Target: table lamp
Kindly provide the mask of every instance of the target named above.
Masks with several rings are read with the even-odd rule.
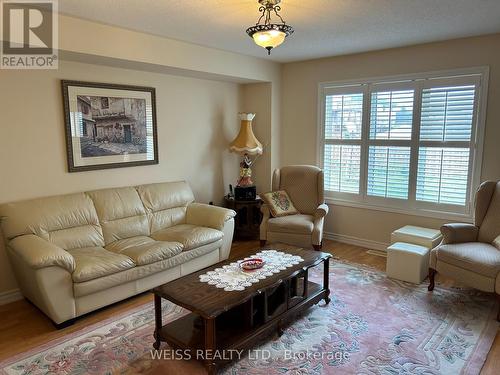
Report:
[[[251,178],[252,173],[251,166],[263,151],[262,145],[255,136],[252,129],[252,121],[255,117],[255,113],[239,113],[240,123],[240,130],[237,136],[230,144],[230,151],[239,153],[243,155],[243,159],[240,165],[240,175],[235,188],[235,199],[240,200],[254,200],[256,196],[256,189]],[[249,157],[253,155],[257,156],[253,160]]]

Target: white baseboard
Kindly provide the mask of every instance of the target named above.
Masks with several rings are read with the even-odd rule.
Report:
[[[376,250],[371,249],[366,251],[367,255],[368,254],[382,257],[387,258],[387,251],[377,250]]]
[[[0,293],[0,305],[2,305],[19,300],[23,298],[23,297],[19,289],[16,289]]]
[[[360,238],[352,236],[345,235],[328,232],[323,233],[324,238],[344,243],[359,246],[364,248],[377,250],[385,252],[389,244]]]

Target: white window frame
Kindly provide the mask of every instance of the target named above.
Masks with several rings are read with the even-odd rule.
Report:
[[[486,111],[489,75],[489,66],[482,66],[469,68],[428,72],[413,74],[377,77],[343,81],[323,82],[318,84],[317,149],[316,164],[323,169],[325,144],[350,144],[350,141],[325,140],[324,127],[325,101],[326,95],[356,93],[363,92],[363,107],[362,134],[361,141],[355,140],[352,144],[361,144],[360,177],[360,183],[359,194],[325,191],[326,202],[330,204],[428,217],[472,222],[473,216],[473,206],[475,193],[480,183],[485,127]],[[373,144],[375,140],[369,140],[370,104],[371,100],[370,87],[377,86],[376,92],[385,89],[409,89],[414,86],[413,124],[420,123],[421,107],[421,94],[423,89],[430,86],[435,87],[436,82],[453,80],[452,84],[459,83],[461,79],[471,83],[471,76],[476,76],[477,82],[475,112],[471,138],[471,145],[469,170],[470,176],[465,207],[419,201],[415,201],[416,191],[417,164],[419,145],[427,143],[419,139],[419,126],[412,126],[412,141],[401,141],[401,145],[411,143],[409,186],[408,200],[367,196],[368,145]],[[391,145],[399,142],[392,140]],[[442,142],[444,147],[447,142]],[[437,144],[434,140],[433,145]]]

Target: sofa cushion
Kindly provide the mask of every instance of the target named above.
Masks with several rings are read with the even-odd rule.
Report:
[[[122,271],[135,267],[134,261],[127,256],[108,251],[102,247],[88,247],[86,248],[82,248],[70,250],[69,252],[74,258],[76,266],[72,274],[73,282],[82,282],[113,274]]]
[[[178,278],[182,275],[181,269],[186,263],[213,252],[218,260],[218,249],[222,243],[222,239],[221,240],[205,245],[192,250],[183,251],[179,254],[167,259],[145,265],[139,265],[136,267],[110,275],[87,281],[74,284],[74,291],[75,297],[80,297],[101,291],[119,285],[144,278],[160,272],[178,267]]]
[[[171,242],[157,241],[147,236],[137,236],[126,239],[115,241],[105,247],[107,250],[130,257],[137,265],[144,265],[167,259],[182,252],[183,246],[180,242]]]
[[[151,232],[155,232],[162,229],[175,225],[185,223],[186,215],[186,208],[188,204],[194,201],[194,196],[187,182],[182,181],[177,182],[159,183],[137,186],[137,191],[150,218],[151,224]]]
[[[441,245],[436,250],[436,256],[438,260],[491,278],[495,278],[500,272],[500,251],[493,246],[489,244],[477,242],[470,242],[466,243]]]
[[[289,233],[306,234],[311,234],[313,230],[313,224],[314,220],[313,216],[309,215],[298,214],[296,215],[284,216],[282,217],[270,218],[267,223],[268,227],[268,231],[273,232]]]
[[[103,235],[96,211],[92,200],[83,193],[77,193],[36,199],[4,204],[0,206],[0,216],[6,217],[2,221],[2,228],[5,236],[9,240],[22,235],[34,234],[66,250],[83,247],[100,246],[104,245]]]
[[[158,241],[172,241],[179,242],[184,246],[184,250],[188,250],[220,240],[223,236],[223,232],[215,229],[187,224],[181,224],[160,230],[151,234],[152,238]]]
[[[94,203],[103,231],[105,243],[106,245],[117,240],[124,239],[136,236],[148,236],[150,233],[146,211],[138,194],[135,188],[131,187],[126,187],[122,188],[118,188],[93,191],[87,193],[91,198]]]

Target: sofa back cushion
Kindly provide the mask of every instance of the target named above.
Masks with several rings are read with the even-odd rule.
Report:
[[[480,226],[478,238],[480,242],[492,243],[495,239],[500,233],[500,182],[496,183],[496,184],[491,197],[488,208]]]
[[[33,234],[45,239],[66,250],[83,247],[104,246],[103,234],[93,202],[85,193],[76,193],[78,194],[63,195],[10,203],[0,206],[0,216],[4,217],[2,221],[2,229],[5,236],[9,241],[14,238],[22,235]]]
[[[194,201],[193,193],[190,187],[186,181],[159,183],[138,186],[137,190],[150,219],[150,227],[151,233],[175,225],[185,223],[187,205]]]
[[[94,203],[104,236],[104,240],[106,245],[112,242],[119,240],[142,235],[148,236],[150,233],[147,215],[138,193],[134,187],[125,187],[121,188],[116,188],[93,191],[87,193]]]
[[[323,173],[321,169],[315,166],[301,165],[283,167],[274,171],[273,178],[273,191],[281,190],[285,190],[289,196],[295,207],[300,213],[305,214],[313,215],[318,206],[324,202]]]

